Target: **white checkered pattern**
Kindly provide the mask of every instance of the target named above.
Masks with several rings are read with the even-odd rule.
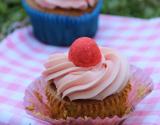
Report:
[[[160,74],[160,22],[159,18],[149,20],[145,20],[139,19],[122,17],[114,16],[100,16],[100,22],[99,31],[97,34],[96,38],[99,45],[106,46],[118,49],[118,50],[129,58],[130,63],[142,68],[149,74],[150,74],[154,81],[154,89],[152,93],[148,96],[139,104],[137,106],[133,115],[124,122],[124,125],[159,125],[160,119],[160,80],[159,74]],[[33,36],[31,27],[25,27],[27,28],[20,29],[16,31],[3,40],[3,41],[0,45],[0,59],[1,57],[0,66],[0,125],[37,125],[35,124],[43,125],[44,123],[36,120],[28,115],[26,113],[23,108],[23,101],[24,91],[27,86],[39,75],[43,69],[43,62],[49,54],[56,52],[62,52],[67,50],[68,48],[53,47],[44,45],[38,42]]]

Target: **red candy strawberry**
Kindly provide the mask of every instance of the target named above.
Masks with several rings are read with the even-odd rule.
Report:
[[[69,60],[71,60],[76,66],[83,67],[88,67],[98,65],[96,64],[100,63],[102,57],[101,54],[100,50],[98,46],[94,40],[90,38],[86,37],[81,37],[74,41],[70,48],[69,54],[68,57],[69,55]]]

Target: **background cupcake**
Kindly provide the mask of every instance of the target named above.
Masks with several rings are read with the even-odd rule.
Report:
[[[41,42],[52,45],[64,46],[68,46],[69,45],[77,38],[83,36],[94,37],[96,33],[98,26],[98,19],[99,13],[101,9],[102,3],[103,0],[74,0],[76,1],[70,0],[60,0],[62,1],[56,0],[22,0],[23,5],[26,11],[30,17],[34,32],[35,35]]]

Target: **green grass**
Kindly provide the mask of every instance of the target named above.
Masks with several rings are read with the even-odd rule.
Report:
[[[21,8],[20,0],[0,0],[0,39],[2,39],[8,32],[8,27],[14,22],[23,20],[26,16],[26,15],[22,7]]]
[[[157,17],[160,16],[160,0],[104,0],[103,8],[102,9],[102,13],[106,14],[106,13],[114,15],[119,15],[132,17],[147,18]],[[22,21],[26,16],[26,15],[22,7],[21,6],[20,0],[0,0],[0,39],[4,37],[8,32],[8,27],[12,26],[10,25],[17,21]]]
[[[106,11],[111,14],[114,15],[119,15],[132,17],[147,18],[157,17],[160,16],[160,0],[105,0],[104,11]]]

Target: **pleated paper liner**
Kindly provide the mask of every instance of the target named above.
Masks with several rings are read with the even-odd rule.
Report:
[[[151,79],[149,75],[147,73],[140,69],[133,66],[131,66],[131,77],[130,79],[131,89],[128,93],[128,96],[126,101],[127,103],[127,108],[123,116],[117,116],[101,118],[99,117],[94,118],[88,117],[80,117],[76,118],[72,117],[68,117],[65,119],[54,119],[52,118],[53,112],[50,107],[51,107],[50,103],[48,103],[48,99],[46,95],[46,90],[47,84],[42,77],[40,77],[32,83],[30,85],[26,90],[25,96],[24,99],[24,105],[27,112],[28,113],[36,118],[43,120],[54,125],[116,125],[121,123],[129,117],[134,110],[135,107],[137,103],[139,103],[146,95],[150,93],[153,88],[153,84]]]

